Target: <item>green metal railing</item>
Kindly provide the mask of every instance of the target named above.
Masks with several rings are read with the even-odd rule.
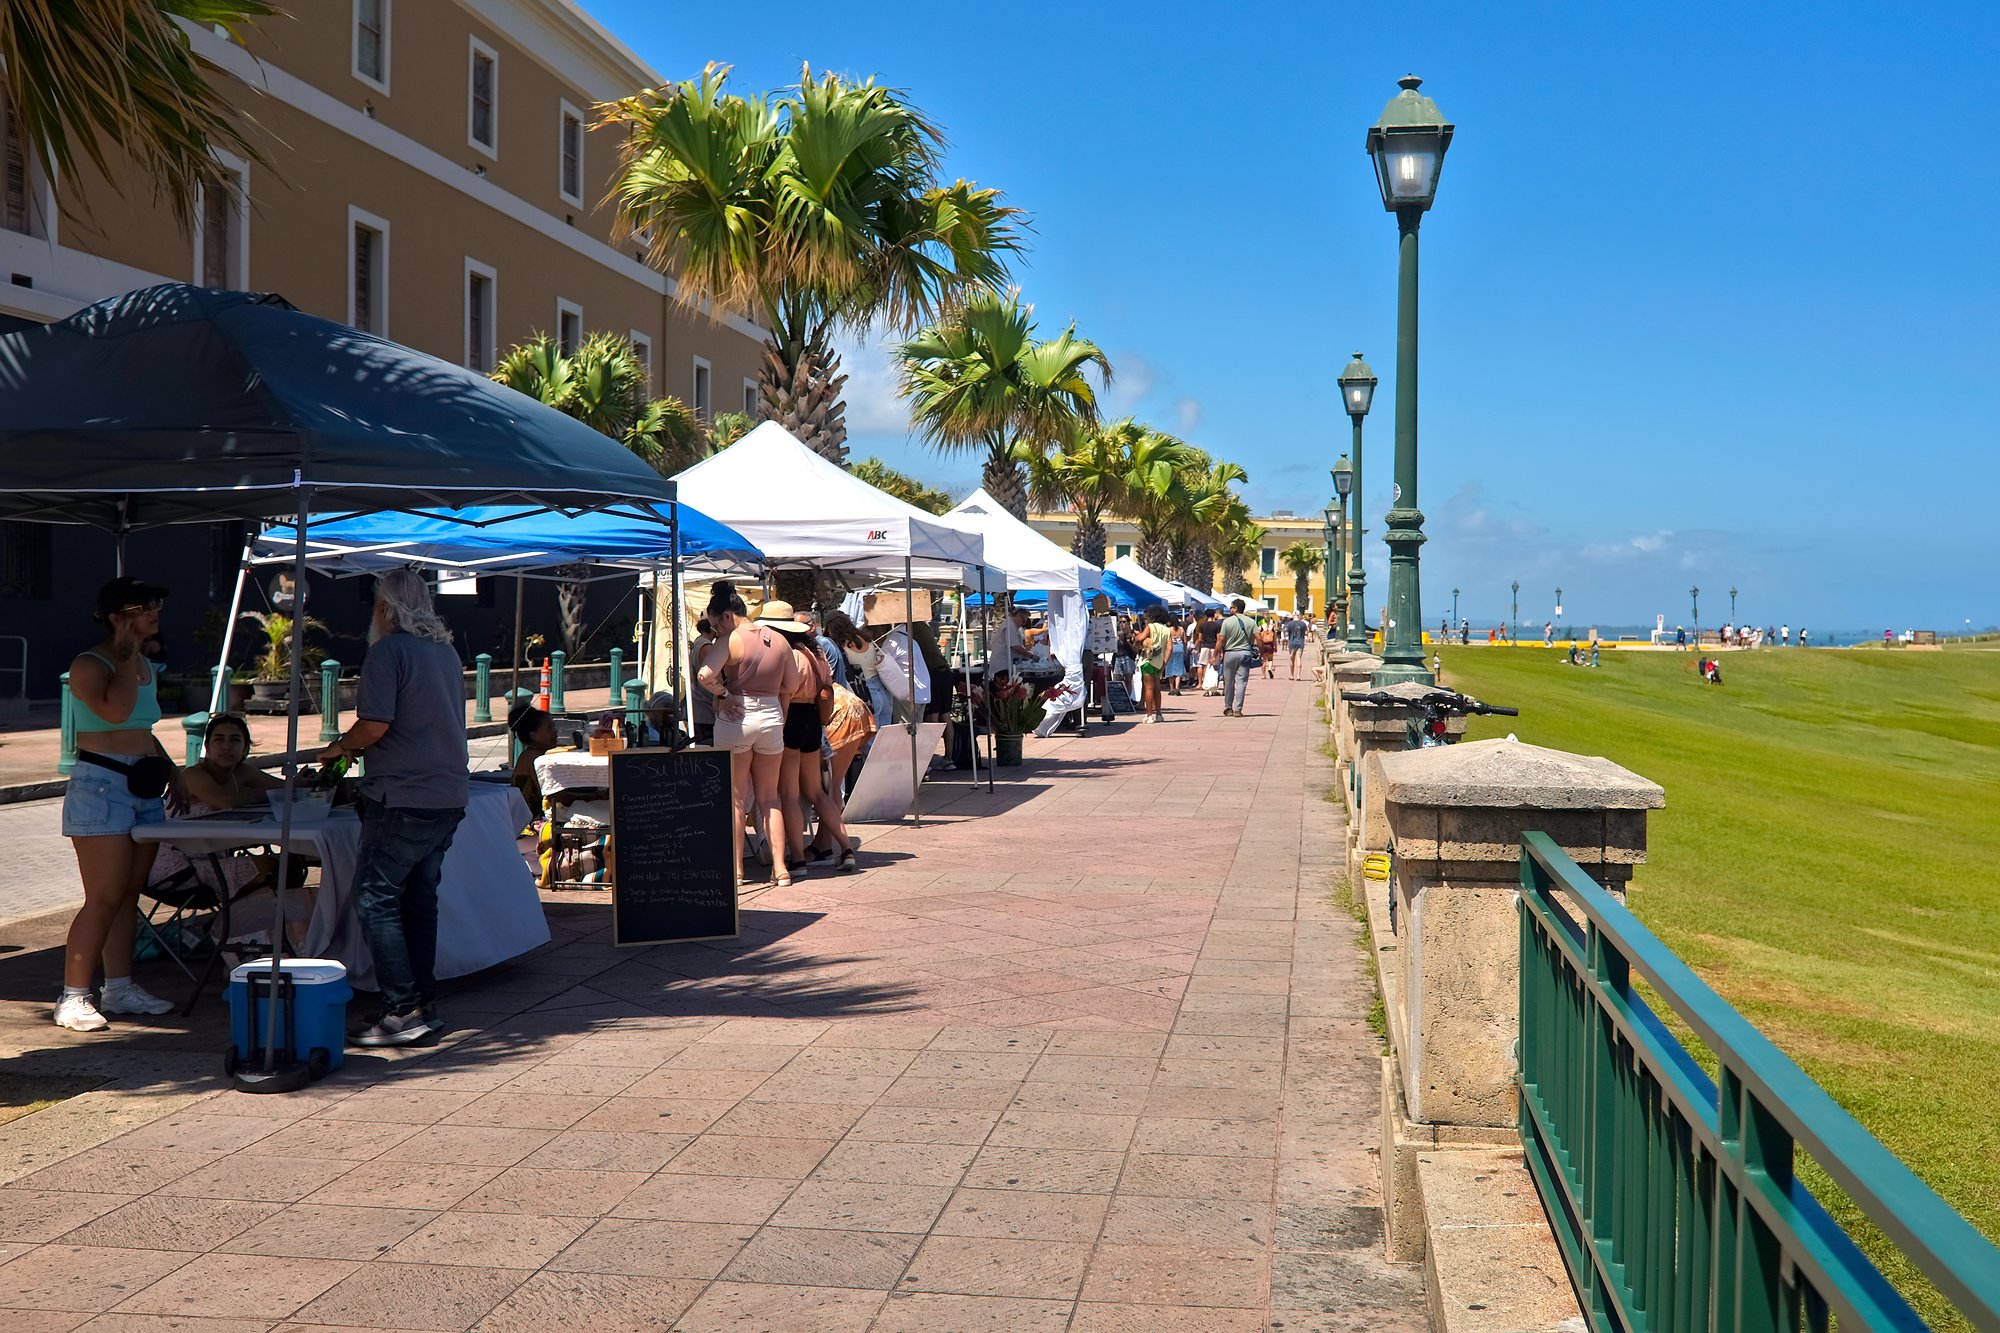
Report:
[[[1521,840],[1519,1126],[1524,1151],[1594,1333],[1825,1333],[1830,1330],[1922,1330],[1927,1327],[1795,1176],[1795,1152],[1804,1150],[1977,1330],[2000,1330],[2000,1251],[1931,1190],[1541,832]],[[1636,975],[1705,1043],[1719,1064],[1720,1090],[1633,987]]]

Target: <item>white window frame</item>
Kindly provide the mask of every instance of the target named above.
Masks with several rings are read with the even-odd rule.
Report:
[[[361,23],[360,8],[364,0],[353,0],[351,11],[350,54],[350,71],[356,80],[385,95],[390,93],[392,42],[392,27],[394,0],[382,0],[381,51],[381,77],[379,81],[361,71],[359,59]]]
[[[692,362],[689,406],[698,418],[705,420],[712,419],[714,411],[713,395],[714,379],[712,363],[704,357],[694,356]],[[701,401],[701,388],[704,374],[707,380],[708,401],[705,407]]]
[[[249,236],[248,215],[250,170],[245,160],[218,148],[211,148],[211,153],[222,167],[234,174],[239,184],[239,193],[231,212],[229,222],[229,272],[226,279],[229,290],[249,290]],[[192,229],[193,247],[193,286],[204,287],[205,271],[206,187],[198,185]]]
[[[1270,610],[1274,610],[1278,609],[1276,595],[1266,595],[1261,598],[1265,609]]]
[[[486,279],[489,308],[486,312],[485,342],[479,373],[490,373],[497,363],[497,316],[498,312],[497,273],[495,268],[467,256],[464,261],[464,274],[462,285],[464,312],[464,355],[461,363],[471,368],[473,349],[473,335],[471,279],[475,275]]]
[[[496,162],[498,157],[498,136],[500,112],[499,69],[499,53],[476,36],[470,36],[468,49],[466,106],[467,112],[467,145]],[[483,55],[491,62],[492,74],[490,121],[492,140],[490,144],[479,141],[475,134],[474,79],[478,58]]]
[[[368,331],[382,337],[389,337],[390,321],[389,299],[390,289],[391,227],[388,221],[351,204],[347,210],[345,287],[347,304],[347,325],[355,328],[354,271],[356,258],[354,240],[357,226],[364,226],[378,233],[380,240],[380,250],[373,276],[376,298],[378,327]]]
[[[561,199],[579,208],[583,207],[583,194],[586,178],[586,154],[587,124],[581,111],[565,99],[559,102],[558,145],[558,194]],[[564,188],[563,173],[563,136],[568,122],[573,117],[578,123],[577,179],[579,189],[572,195]]]
[[[654,355],[654,341],[651,336],[637,329],[633,329],[628,332],[628,340],[640,357],[646,369],[646,391],[648,398],[652,396],[653,386],[657,371],[656,361]]]
[[[558,298],[556,304],[555,334],[558,350],[569,356],[580,348],[585,336],[583,317],[583,309],[580,304],[563,298]],[[563,348],[563,323],[565,316],[575,316],[577,331],[576,346],[567,349]]]
[[[1113,543],[1114,559],[1121,559],[1131,557],[1135,546],[1131,543]]]
[[[754,424],[760,421],[762,415],[761,392],[756,378],[746,377],[742,380],[744,392],[744,414]]]

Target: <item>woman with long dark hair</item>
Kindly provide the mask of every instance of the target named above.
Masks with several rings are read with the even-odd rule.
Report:
[[[707,614],[718,638],[702,654],[697,665],[697,685],[715,697],[715,743],[731,751],[739,838],[743,816],[755,809],[766,848],[776,863],[774,880],[781,886],[792,882],[784,866],[785,822],[780,793],[784,746],[785,701],[797,688],[797,666],[788,643],[777,631],[750,622],[746,604],[727,580],[714,584]]]

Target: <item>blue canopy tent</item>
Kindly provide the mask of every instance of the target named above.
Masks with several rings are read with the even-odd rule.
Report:
[[[1135,611],[1163,603],[1162,599],[1149,593],[1134,583],[1107,570],[1102,573],[1101,592],[1108,598],[1115,609],[1122,611]],[[1044,591],[1023,591],[1012,594],[1011,600],[1014,605],[1036,607],[1046,605],[1048,594]],[[992,598],[970,593],[966,604],[974,607],[990,605]]]

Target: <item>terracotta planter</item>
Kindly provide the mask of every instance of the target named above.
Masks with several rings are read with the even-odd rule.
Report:
[[[1011,767],[1021,765],[1023,757],[1023,735],[1016,733],[997,733],[995,737],[995,765],[1001,767]]]

